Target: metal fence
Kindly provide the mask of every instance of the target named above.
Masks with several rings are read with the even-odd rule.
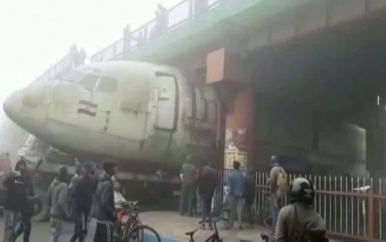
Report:
[[[161,33],[155,37],[152,36],[152,32],[156,26],[156,20],[154,19],[149,21],[140,27],[130,32],[129,36],[129,40],[122,38],[110,45],[90,57],[91,62],[99,62],[113,60],[122,58],[125,52],[129,52],[132,51],[142,44],[149,42],[154,39],[162,35]],[[181,26],[187,22],[197,17],[201,13],[206,11],[201,10],[200,12],[196,13],[194,9],[195,0],[184,0],[168,10],[168,17],[167,28],[166,33],[171,31]],[[225,0],[208,0],[208,8],[204,10],[209,10],[214,8],[218,6],[220,2]],[[141,43],[137,40],[141,38]]]
[[[312,181],[316,190],[316,194],[314,202],[314,207],[324,219],[330,236],[338,238],[348,239],[351,241],[386,241],[386,179],[360,178],[356,178],[344,176],[331,176],[301,175],[287,174],[290,181],[297,177],[306,177]],[[255,209],[259,211],[263,210],[266,203],[267,195],[269,172],[257,172],[255,178],[256,186]],[[214,203],[217,208],[221,208],[222,202],[223,188],[217,189]],[[230,171],[224,171],[219,174],[220,180],[225,181]],[[287,197],[284,204],[288,204]]]

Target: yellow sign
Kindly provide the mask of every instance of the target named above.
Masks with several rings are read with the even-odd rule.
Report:
[[[247,152],[235,151],[231,151],[227,150],[229,151],[225,151],[224,160],[224,168],[227,169],[233,169],[233,162],[235,161],[239,161],[241,164],[240,169],[242,170],[246,170],[247,168]]]

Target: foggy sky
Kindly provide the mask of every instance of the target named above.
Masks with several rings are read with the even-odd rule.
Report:
[[[77,44],[78,47],[84,47],[89,56],[120,38],[125,24],[130,23],[132,28],[136,28],[154,17],[154,12],[159,1],[167,7],[171,7],[182,0],[60,0],[0,0],[0,81],[1,85],[0,92],[0,104],[14,90],[22,87],[41,74],[59,59],[65,55],[72,44]],[[0,114],[4,111],[1,107]]]

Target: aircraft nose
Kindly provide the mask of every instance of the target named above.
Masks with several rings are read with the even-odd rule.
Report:
[[[15,123],[19,126],[28,131],[32,133],[31,131],[35,131],[44,124],[47,108],[44,102],[45,90],[39,87],[30,85],[13,93],[4,101],[3,105],[3,109],[7,116]]]
[[[8,117],[12,119],[12,113],[14,108],[13,108],[15,105],[15,95],[13,94],[6,98],[6,99],[3,104],[3,109],[5,113]]]

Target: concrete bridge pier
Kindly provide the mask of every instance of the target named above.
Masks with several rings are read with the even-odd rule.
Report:
[[[232,164],[234,160],[240,161],[243,169],[254,169],[252,164],[253,158],[252,152],[253,146],[253,137],[254,97],[254,92],[252,89],[249,78],[249,71],[245,64],[245,60],[240,54],[225,48],[221,48],[207,54],[207,64],[206,85],[214,85],[222,102],[224,113],[225,138],[224,157],[224,169],[232,169]]]

